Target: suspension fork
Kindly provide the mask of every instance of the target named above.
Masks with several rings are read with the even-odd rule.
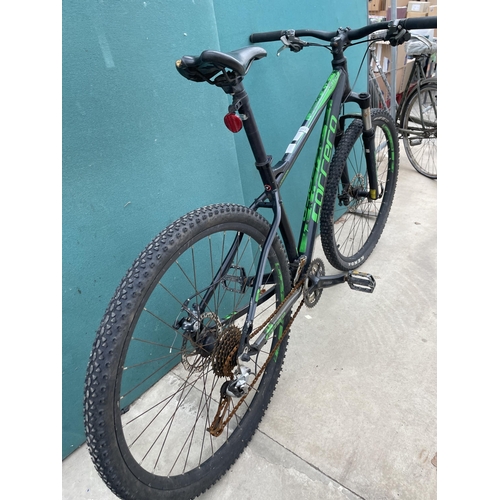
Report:
[[[355,102],[361,107],[361,116],[363,125],[362,138],[369,182],[369,193],[362,193],[368,196],[369,199],[374,200],[378,199],[381,195],[378,183],[378,177],[376,163],[375,138],[375,131],[372,125],[370,103],[370,97],[368,93],[356,93],[352,92],[346,102]],[[341,178],[344,186],[349,185],[350,180],[346,164]]]

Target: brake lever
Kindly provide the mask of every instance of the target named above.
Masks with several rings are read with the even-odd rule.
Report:
[[[278,50],[276,55],[279,56],[282,51],[288,48],[293,52],[299,52],[304,47],[309,45],[308,43],[295,36],[295,30],[287,30],[283,36],[280,39],[283,44],[283,46]]]
[[[288,41],[287,41],[285,36],[283,36],[282,35],[281,40],[283,43],[283,44],[278,50],[276,54],[277,57],[279,57],[280,53],[287,48],[288,48]]]

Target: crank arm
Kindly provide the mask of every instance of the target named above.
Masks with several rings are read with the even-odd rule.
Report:
[[[308,292],[312,292],[317,289],[327,288],[343,283],[347,281],[347,273],[342,273],[342,274],[326,276],[309,276],[308,279],[311,284],[308,288]]]
[[[376,282],[373,276],[369,274],[356,271],[348,271],[350,272],[336,275],[326,276],[311,276],[307,278],[313,284],[308,287],[308,291],[312,292],[317,289],[328,288],[343,283],[347,282],[351,289],[364,292],[371,293],[375,290]]]

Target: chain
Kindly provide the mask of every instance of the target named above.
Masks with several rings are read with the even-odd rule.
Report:
[[[249,385],[249,391],[239,399],[238,403],[234,407],[224,420],[223,415],[228,412],[230,397],[225,393],[221,395],[221,400],[215,418],[211,425],[207,430],[215,437],[220,436],[226,426],[242,404],[249,393],[265,370],[270,361],[277,351],[280,345],[288,333],[304,302],[303,297],[297,309],[288,323],[280,338],[266,360],[253,380]],[[250,339],[255,336],[278,314],[283,306],[291,295],[304,284],[304,280],[301,281],[295,285],[287,296],[265,322],[251,334]],[[237,352],[239,346],[235,346],[230,355],[226,361],[226,368],[229,361]]]

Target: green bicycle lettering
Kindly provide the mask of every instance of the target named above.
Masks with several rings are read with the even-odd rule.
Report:
[[[330,114],[331,109],[329,105],[327,112],[331,116],[328,120],[328,124],[323,127],[322,135],[321,139],[322,147],[316,161],[315,172],[311,184],[308,197],[308,206],[305,212],[303,221],[306,225],[304,235],[300,243],[299,248],[301,252],[305,251],[307,241],[305,237],[308,227],[308,221],[312,219],[316,224],[319,220],[320,212],[323,201],[327,178],[334,147],[332,142],[336,132],[337,124],[337,119],[334,114]]]

